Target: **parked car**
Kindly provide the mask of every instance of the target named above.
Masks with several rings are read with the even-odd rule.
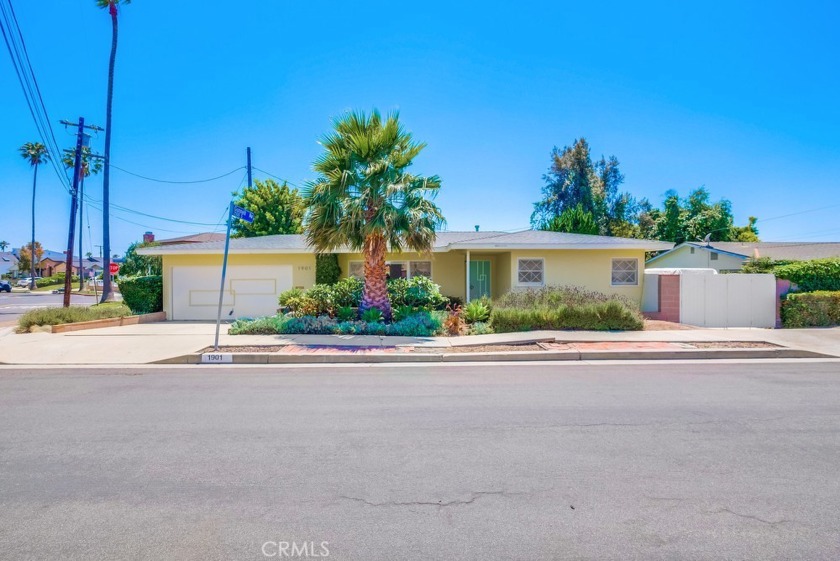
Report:
[[[17,281],[17,285],[18,287],[22,287],[24,288],[29,286],[31,281],[31,278],[22,278]]]
[[[4,292],[10,292],[12,291],[12,287],[10,283],[8,281],[4,280],[0,280],[0,292],[6,291]]]

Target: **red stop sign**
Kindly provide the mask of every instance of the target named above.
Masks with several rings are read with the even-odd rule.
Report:
[[[110,273],[113,274],[117,274],[119,271],[119,264],[115,263],[110,263],[109,268]]]

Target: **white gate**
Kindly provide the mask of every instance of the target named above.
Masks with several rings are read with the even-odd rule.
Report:
[[[680,275],[680,322],[685,324],[706,327],[743,327],[774,328],[776,321],[776,288],[775,277],[771,274],[705,274],[701,275]]]

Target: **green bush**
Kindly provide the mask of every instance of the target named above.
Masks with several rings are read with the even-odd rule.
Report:
[[[481,335],[490,334],[494,333],[494,331],[487,322],[478,321],[470,325],[469,332],[470,335]]]
[[[417,276],[410,279],[392,279],[388,281],[388,294],[392,307],[409,306],[413,308],[428,310],[434,310],[445,306],[449,302],[440,292],[440,287],[427,277]]]
[[[784,328],[816,327],[840,325],[840,291],[816,291],[814,292],[788,294],[782,304],[781,315]]]
[[[272,317],[264,317],[253,319],[248,319],[244,318],[234,321],[229,330],[229,335],[269,335],[281,333],[283,324],[288,320],[285,316],[274,316]]]
[[[40,288],[44,287],[60,285],[65,285],[65,274],[62,272],[49,277],[44,277],[40,279],[36,279],[36,287]],[[79,279],[77,275],[73,275],[71,278],[71,283],[78,283]]]
[[[483,300],[479,299],[480,300],[474,300],[470,302],[463,308],[464,312],[464,318],[469,324],[486,321],[490,315],[490,308]]]
[[[824,291],[840,291],[840,258],[828,258],[805,261],[799,261],[776,267],[774,272],[778,278],[786,279],[797,285],[799,290],[803,292]]]
[[[369,323],[380,322],[383,320],[383,313],[377,308],[373,307],[364,311],[361,316],[362,320]]]
[[[159,312],[163,309],[163,298],[162,300],[163,289],[162,276],[151,276],[120,278],[118,282],[119,289],[125,303],[131,310],[134,314],[143,314]]]
[[[335,283],[340,279],[341,273],[341,269],[339,265],[337,254],[316,254],[315,279],[317,284],[324,284],[331,285]]]
[[[306,291],[306,297],[311,300],[315,308],[314,313],[311,311],[306,312],[309,315],[320,315],[325,314],[332,315],[335,307],[333,286],[325,284],[316,284]]]
[[[335,317],[340,321],[348,321],[355,320],[358,314],[356,309],[352,307],[348,306],[343,306],[336,309]]]
[[[336,334],[381,335],[427,337],[441,333],[442,320],[439,313],[422,311],[411,315],[399,321],[389,324],[378,321],[350,320],[344,321],[325,316],[280,316],[238,320],[233,323],[229,331],[230,335],[257,334]]]
[[[362,280],[354,277],[348,277],[340,280],[332,286],[333,296],[335,304],[340,307],[358,307],[361,300],[364,284]]]
[[[298,288],[294,288],[283,292],[279,295],[278,300],[279,305],[283,307],[291,307],[290,304],[295,302],[301,299],[305,294],[303,289]]]
[[[621,297],[592,292],[573,287],[543,287],[545,288],[508,293],[495,302],[490,317],[492,327],[496,333],[545,329],[549,330],[566,329],[589,330],[643,330],[644,321],[637,305]]]
[[[28,331],[31,326],[57,325],[102,319],[130,316],[131,312],[127,306],[119,303],[109,303],[87,307],[74,306],[67,308],[60,307],[35,309],[27,312],[18,319],[19,331]]]

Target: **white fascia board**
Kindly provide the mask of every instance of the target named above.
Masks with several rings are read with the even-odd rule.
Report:
[[[171,249],[164,247],[150,247],[136,249],[138,255],[156,256],[177,255],[220,255],[224,253],[224,248],[185,248]],[[290,254],[316,254],[315,250],[308,248],[281,249],[265,248],[253,249],[229,248],[229,254],[273,254],[277,255]],[[355,254],[361,252],[343,249],[330,252],[340,254]],[[432,253],[449,251],[447,248],[433,248]],[[402,252],[405,253],[415,253],[413,252]]]

